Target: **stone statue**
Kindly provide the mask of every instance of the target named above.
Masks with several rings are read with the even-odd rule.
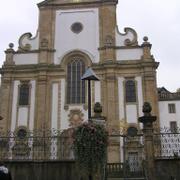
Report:
[[[98,102],[96,102],[94,106],[94,109],[95,117],[101,117],[102,109],[102,107],[100,103]]]
[[[150,116],[151,114],[152,108],[149,102],[144,102],[143,109],[144,110],[142,110],[145,116]]]

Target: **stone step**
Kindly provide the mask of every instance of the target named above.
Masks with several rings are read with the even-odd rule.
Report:
[[[106,180],[146,180],[146,178],[141,177],[143,178],[138,177],[140,178],[109,178]]]

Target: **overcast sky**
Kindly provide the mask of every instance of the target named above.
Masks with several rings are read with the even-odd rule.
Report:
[[[141,44],[143,36],[148,36],[149,40],[152,44],[152,53],[157,61],[160,62],[160,65],[157,72],[158,87],[164,86],[171,91],[176,91],[176,89],[180,87],[180,0],[120,0],[117,9],[117,21],[119,29],[122,34],[124,27],[131,27],[135,29],[138,34],[139,44]],[[31,32],[34,36],[38,26],[38,9],[36,4],[42,0],[8,0],[1,2],[0,11],[0,67],[3,63],[4,59],[4,51],[8,46],[11,41],[15,44],[15,49],[17,49],[17,43],[20,36],[21,35],[26,32]]]

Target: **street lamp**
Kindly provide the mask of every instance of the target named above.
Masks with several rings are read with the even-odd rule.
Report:
[[[88,120],[90,120],[91,116],[91,83],[92,79],[94,81],[99,81],[99,79],[95,73],[92,69],[93,68],[88,67],[88,68],[85,72],[81,78],[81,80],[85,80],[83,81],[87,80],[88,82]]]

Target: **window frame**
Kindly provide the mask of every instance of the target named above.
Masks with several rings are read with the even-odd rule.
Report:
[[[134,79],[128,78],[130,79],[126,79],[124,85],[125,96],[124,96],[126,104],[127,103],[137,103],[137,88],[136,81]],[[129,94],[132,90],[133,89],[128,89],[128,92],[127,89],[127,83],[129,82],[133,82],[134,84],[133,83],[134,88],[133,99],[132,96],[127,96],[127,91]],[[129,97],[130,99],[131,100],[128,99]]]
[[[178,130],[177,121],[170,121],[170,127],[171,133],[177,133]],[[174,126],[174,127],[173,128],[173,126]]]
[[[176,107],[175,103],[168,103],[168,113],[171,114],[175,114],[176,112]]]
[[[67,73],[66,82],[66,104],[69,105],[76,105],[85,104],[86,102],[86,85],[85,81],[82,81],[81,78],[84,73],[86,69],[86,66],[85,59],[83,56],[74,54],[72,57],[71,55],[68,59],[70,60],[67,62],[66,69]],[[73,89],[68,90],[70,89],[69,88],[73,87],[74,84],[75,89],[75,93],[74,95]],[[75,76],[73,74],[73,70],[76,69]],[[77,82],[79,81],[78,87],[76,82]],[[68,69],[71,65],[71,69],[70,70]],[[73,67],[73,62],[75,65],[75,67]],[[78,70],[81,73],[79,74],[78,75]],[[71,81],[71,85],[70,86],[69,81]],[[73,80],[73,78],[75,78],[75,82]],[[69,73],[71,77],[69,78]],[[80,77],[79,79],[76,77]],[[71,71],[70,73],[68,72]],[[84,86],[84,91],[83,89]],[[79,64],[80,62],[80,66]],[[70,90],[71,92],[69,92]],[[79,94],[78,92],[79,90]],[[70,95],[68,94],[70,93]],[[74,98],[76,99],[73,99]]]
[[[30,82],[21,82],[20,86],[19,84],[18,93],[18,106],[29,106],[30,102],[30,87],[31,87],[29,83]],[[26,90],[27,90],[25,93],[20,91],[24,90],[20,88],[24,87],[22,86],[26,86]],[[27,95],[27,97],[24,96]]]

